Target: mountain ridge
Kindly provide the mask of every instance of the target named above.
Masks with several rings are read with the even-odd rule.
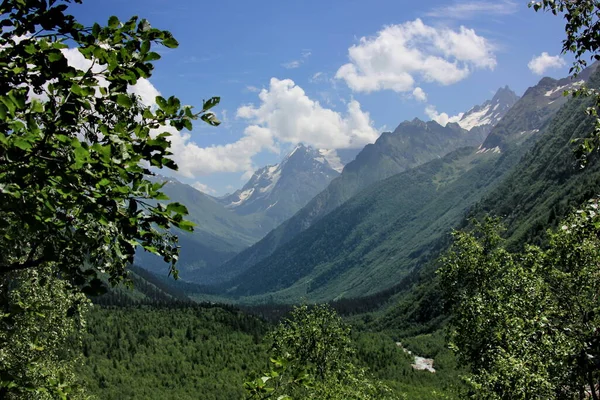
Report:
[[[474,148],[460,149],[448,154],[444,159],[432,161],[389,178],[364,190],[337,209],[237,277],[221,286],[229,296],[253,296],[258,302],[263,294],[281,301],[297,301],[303,296],[322,301],[347,296],[355,297],[373,294],[399,281],[431,256],[433,245],[459,223],[469,208],[497,186],[542,135],[530,135],[518,141],[507,141],[501,152],[481,152]],[[541,104],[553,101],[546,98],[544,90],[529,91],[506,115],[506,123],[519,131],[531,123],[522,119]],[[561,119],[571,115],[570,109],[546,109],[550,116],[536,120],[538,125],[532,125],[540,132],[560,127]],[[256,280],[257,275],[261,277],[259,285]]]
[[[360,191],[377,182],[416,166],[441,157],[456,149],[465,146],[479,146],[484,140],[489,132],[488,125],[473,127],[469,132],[456,123],[443,126],[434,121],[426,122],[416,118],[411,121],[404,121],[392,132],[383,132],[375,143],[366,145],[355,159],[344,167],[342,174],[331,182],[328,187],[317,195],[293,216],[284,222],[255,244],[221,265],[221,281],[229,279],[269,256],[280,246],[286,243]]]

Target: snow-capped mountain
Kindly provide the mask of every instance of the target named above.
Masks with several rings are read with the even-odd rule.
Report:
[[[480,105],[474,107],[462,115],[459,121],[456,122],[464,129],[471,131],[470,130],[476,127],[489,127],[489,130],[498,123],[507,112],[520,98],[507,86],[503,87],[498,90],[492,99],[487,101]]]
[[[242,215],[264,213],[280,222],[290,217],[330,183],[337,176],[343,167],[341,160],[335,151],[313,149],[312,147],[299,144],[278,164],[264,167],[256,171],[248,182],[240,190],[219,199],[222,204],[236,213]]]

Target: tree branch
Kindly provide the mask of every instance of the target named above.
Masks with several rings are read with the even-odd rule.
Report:
[[[34,260],[28,260],[22,263],[18,262],[6,265],[0,265],[0,275],[15,271],[28,269],[29,268],[33,268],[38,266],[42,264],[45,260],[42,258]]]

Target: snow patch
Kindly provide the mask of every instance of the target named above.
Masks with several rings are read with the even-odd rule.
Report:
[[[552,89],[546,92],[545,95],[546,97],[550,97],[557,92],[562,91],[571,85],[568,84],[566,85],[560,86],[554,89]]]
[[[485,148],[480,146],[479,150],[475,153],[478,154],[482,154],[490,152],[500,154],[501,152],[501,150],[499,146],[497,146],[493,148]]]
[[[490,110],[490,104],[484,108],[476,112],[468,113],[457,123],[465,130],[470,130],[475,127],[478,126],[489,124],[492,122],[491,116],[487,115]]]
[[[254,192],[255,188],[251,188],[249,189],[241,192],[238,196],[239,201],[234,201],[225,207],[230,208],[235,207],[240,205],[248,199]]]
[[[585,84],[585,80],[581,80],[570,84],[563,85],[551,90],[547,91],[545,94],[546,97],[550,97],[554,95],[554,94],[558,92],[562,92],[567,89],[573,88],[577,88]]]
[[[274,167],[276,168],[271,167],[267,172],[267,178],[270,182],[268,185],[259,189],[260,193],[264,193],[269,192],[272,190],[277,183],[281,175],[281,169],[277,166]]]

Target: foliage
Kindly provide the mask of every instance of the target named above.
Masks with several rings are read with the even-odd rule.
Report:
[[[391,390],[382,383],[372,381],[365,370],[354,365],[351,359],[354,352],[351,342],[349,329],[331,308],[322,304],[311,308],[305,305],[294,308],[290,317],[281,322],[269,336],[272,342],[271,357],[272,368],[261,376],[245,383],[249,399],[368,399],[396,398]]]
[[[212,125],[218,125],[218,120],[208,110],[218,104],[219,97],[204,102],[202,111],[195,113],[174,97],[155,99],[156,107],[143,103],[141,98],[132,93],[131,87],[152,74],[153,62],[160,58],[152,46],[177,47],[177,42],[169,32],[152,28],[148,22],[135,17],[123,22],[113,15],[105,26],[84,27],[65,12],[71,2],[80,4],[82,0],[5,0],[0,5],[0,231],[0,292],[3,328],[1,334],[2,397],[20,397],[32,392],[36,398],[64,398],[68,392],[75,390],[72,371],[74,347],[68,348],[65,342],[75,333],[77,320],[73,316],[83,302],[82,296],[72,291],[83,288],[88,293],[97,292],[103,286],[98,271],[114,284],[128,277],[126,268],[133,260],[136,248],[157,254],[170,264],[170,272],[177,276],[175,266],[178,256],[177,237],[167,229],[173,226],[190,232],[193,224],[183,219],[188,210],[180,203],[163,204],[156,201],[169,199],[160,191],[163,184],[147,181],[152,168],[178,168],[171,158],[169,136],[174,130],[191,129],[193,120],[199,118]],[[69,63],[68,56],[81,59],[84,66],[75,67]]]
[[[64,12],[71,1],[39,0],[30,1],[8,0],[0,5],[2,33],[0,37],[0,222],[0,273],[31,268],[50,263],[65,277],[80,285],[90,281],[92,287],[100,284],[93,271],[80,267],[86,262],[108,274],[111,282],[118,282],[126,276],[126,266],[131,263],[137,247],[161,256],[171,264],[171,272],[175,274],[178,249],[175,236],[166,230],[171,226],[190,231],[193,226],[182,218],[188,211],[179,203],[163,204],[147,201],[168,199],[160,191],[162,184],[149,182],[144,176],[151,175],[150,167],[177,169],[169,151],[169,129],[191,129],[193,119],[200,118],[215,126],[218,122],[208,110],[219,102],[218,97],[205,102],[201,112],[193,114],[191,106],[181,106],[179,99],[156,97],[157,108],[141,103],[140,98],[128,91],[132,85],[151,76],[154,61],[160,58],[151,46],[177,47],[177,42],[169,32],[152,28],[148,22],[135,17],[123,22],[112,16],[105,27],[97,24],[87,29]],[[73,50],[86,61],[87,68],[79,69],[68,64],[66,53]]]
[[[535,246],[528,246],[522,253],[510,253],[503,248],[497,220],[489,219],[472,233],[462,232],[455,233],[455,241],[444,259],[444,266],[440,271],[445,296],[452,310],[451,343],[461,358],[470,365],[471,373],[466,379],[472,397],[495,399],[572,398],[590,390],[594,399],[598,396],[596,385],[600,379],[600,365],[597,361],[600,356],[600,306],[598,300],[600,285],[600,250],[598,200],[592,200],[586,208],[566,219],[558,230],[550,233],[549,247],[545,250]]]
[[[88,300],[69,284],[54,277],[55,272],[49,266],[32,270],[18,271],[2,276],[0,283],[0,291],[2,307],[0,317],[0,398],[9,400],[34,398],[39,399],[71,399],[86,398],[75,374],[81,360],[79,331],[84,323],[82,317],[88,307]]]
[[[148,399],[215,400],[243,399],[244,395],[243,384],[246,374],[266,368],[266,349],[261,340],[268,327],[263,321],[233,309],[171,303],[167,305],[157,305],[121,307],[93,307],[87,318],[87,327],[82,346],[84,364],[78,374],[90,393],[100,400]]]
[[[461,370],[457,364],[455,356],[446,346],[444,335],[439,332],[432,335],[421,335],[414,337],[404,337],[400,339],[403,347],[409,349],[414,354],[434,359],[435,373],[416,370],[410,365],[414,363],[414,356],[408,354],[386,333],[369,331],[358,334],[354,339],[356,350],[356,364],[368,366],[374,377],[383,382],[401,397],[408,399],[456,399],[460,382],[459,375]]]

